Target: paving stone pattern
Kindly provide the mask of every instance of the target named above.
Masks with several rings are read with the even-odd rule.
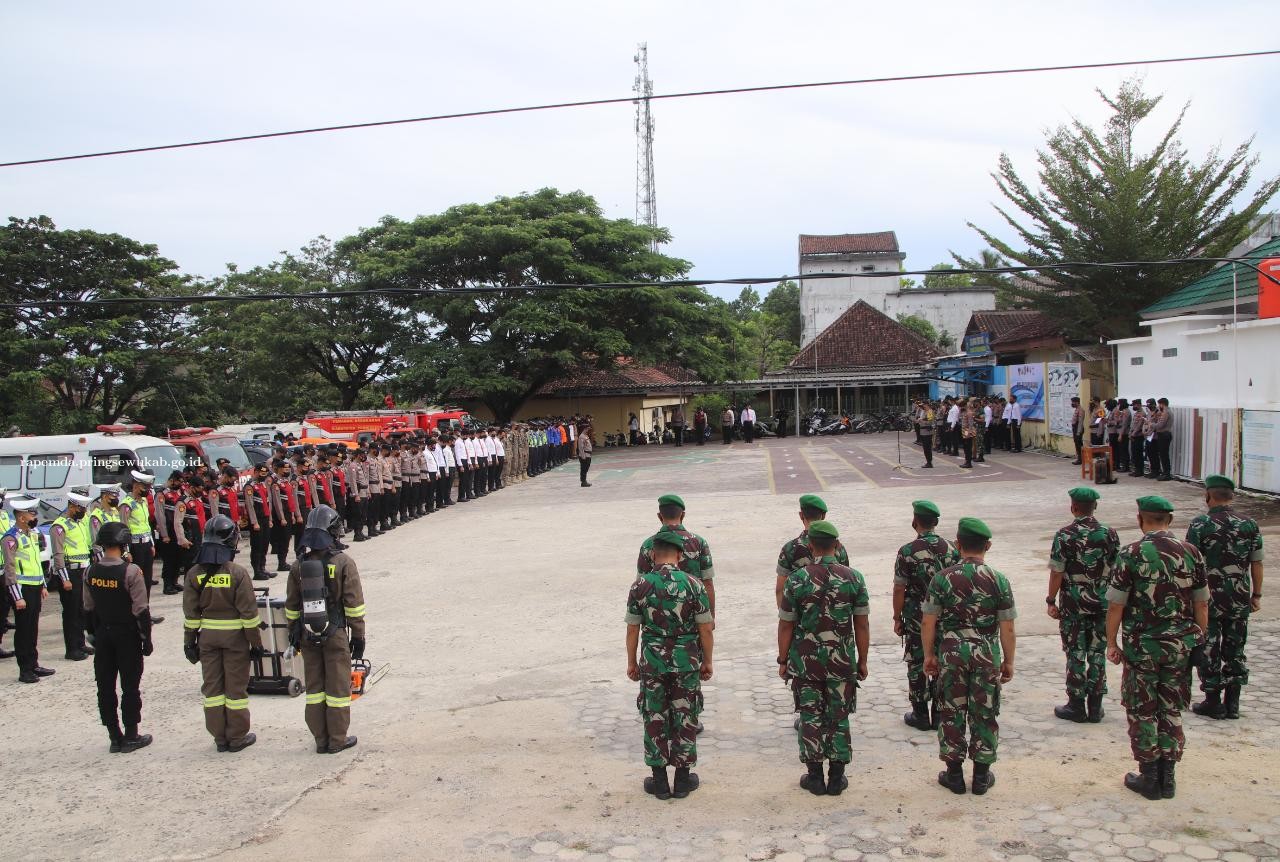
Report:
[[[758,835],[737,829],[682,833],[679,841],[605,832],[579,835],[550,831],[528,836],[494,832],[469,836],[465,846],[474,854],[491,858],[591,860],[664,859],[767,860],[785,862],[948,858],[946,844],[935,829],[863,810],[851,787],[847,806],[815,814],[782,834],[763,827]],[[1043,801],[1044,793],[1028,799],[1017,820],[1018,837],[991,847],[988,858],[1004,862],[1129,860],[1133,862],[1280,859],[1280,817],[1248,824],[1216,815],[1206,829],[1182,829],[1186,824],[1161,817],[1160,807],[1136,798],[1131,801],[1108,792],[1106,798],[1056,805]],[[705,733],[699,739],[699,768],[705,781],[715,781],[715,764],[719,758],[742,757],[795,762],[797,779],[801,772],[793,725],[792,693],[777,676],[772,653],[716,661],[716,676],[706,687]],[[1062,699],[1063,657],[1056,637],[1020,638],[1017,675],[1002,703],[1000,753],[1002,760],[1032,755],[1069,756],[1074,734],[1124,744],[1115,770],[1130,768],[1116,669],[1112,668],[1106,718],[1102,724],[1064,727],[1045,706],[1045,698]],[[873,645],[869,678],[858,691],[858,710],[852,721],[854,758],[849,772],[901,767],[903,761],[920,764],[909,775],[927,783],[938,768],[936,737],[904,726],[905,672],[895,645]],[[644,770],[641,758],[641,728],[636,710],[634,684],[601,684],[581,690],[573,697],[571,714],[579,714],[584,732],[598,753],[636,764],[636,793]],[[1250,639],[1251,682],[1242,698],[1242,713],[1260,714],[1264,702],[1280,700],[1280,621],[1252,625]],[[1280,747],[1280,726],[1270,721],[1208,721],[1189,715],[1189,757],[1207,756],[1217,742],[1248,735],[1262,748]],[[681,805],[697,804],[697,794]]]

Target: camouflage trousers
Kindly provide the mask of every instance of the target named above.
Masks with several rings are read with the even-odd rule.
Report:
[[[1063,615],[1058,622],[1063,650],[1066,655],[1066,692],[1069,698],[1083,700],[1093,695],[1102,695],[1107,692],[1106,677],[1106,614]]]
[[[947,636],[943,642],[939,656],[939,675],[937,681],[938,711],[938,735],[941,760],[948,762],[964,761],[966,754],[976,763],[991,764],[996,761],[999,732],[998,720],[1000,695],[998,648],[987,642],[955,639]]]
[[[697,763],[696,733],[697,715],[694,708],[701,698],[699,671],[684,671],[642,677],[637,703],[644,727],[644,761],[649,766],[691,767]]]
[[[1190,683],[1189,650],[1178,642],[1147,640],[1141,653],[1126,645],[1122,687],[1122,701],[1127,713],[1129,735],[1134,760],[1143,763],[1165,758],[1179,762],[1185,745],[1180,711],[1190,703]]]
[[[904,660],[907,665],[907,677],[910,701],[912,705],[929,706],[935,699],[935,682],[924,673],[924,654],[919,624],[919,611],[917,606],[913,615],[910,605],[904,607],[903,619],[904,623]]]
[[[849,715],[856,710],[856,681],[840,679],[810,680],[792,679],[792,688],[800,718],[798,737],[800,761],[807,763],[827,760],[844,763],[850,762],[851,754]]]
[[[1214,617],[1210,616],[1205,651],[1204,665],[1200,669],[1201,689],[1206,692],[1216,692],[1228,685],[1247,685],[1249,676],[1246,662],[1245,649],[1248,632],[1248,617]]]

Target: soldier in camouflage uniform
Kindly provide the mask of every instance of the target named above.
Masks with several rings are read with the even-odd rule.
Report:
[[[1127,714],[1132,752],[1140,771],[1125,775],[1124,786],[1151,800],[1175,796],[1175,764],[1181,760],[1184,746],[1181,711],[1190,701],[1191,659],[1207,629],[1209,592],[1203,557],[1193,545],[1180,541],[1169,531],[1174,506],[1161,496],[1138,498],[1138,523],[1144,538],[1121,549],[1107,594],[1108,606],[1107,619],[1108,658],[1115,664],[1123,663],[1122,698]],[[1124,645],[1120,647],[1118,637],[1123,627]]]
[[[789,541],[783,546],[779,555],[776,570],[775,596],[777,605],[781,606],[783,589],[790,574],[797,569],[807,566],[815,559],[810,551],[808,530],[812,523],[825,520],[828,512],[827,504],[818,495],[806,494],[799,498],[799,516],[805,530],[796,538]],[[837,540],[833,554],[837,562],[845,566],[849,565],[848,553],[842,544]]]
[[[857,681],[867,677],[869,595],[862,574],[837,561],[838,530],[825,520],[809,523],[808,534],[814,560],[789,574],[779,610],[778,639],[779,676],[790,679],[801,722],[798,735],[800,758],[808,770],[800,785],[815,795],[839,795],[849,785],[843,770],[851,758],[849,716],[856,708]],[[829,776],[824,780],[823,759],[830,761]]]
[[[1106,591],[1119,548],[1119,540],[1115,531],[1097,521],[1093,516],[1100,495],[1090,487],[1078,487],[1068,491],[1074,522],[1058,530],[1053,541],[1049,565],[1049,583],[1046,601],[1048,617],[1058,620],[1063,650],[1067,658],[1066,680],[1067,704],[1053,708],[1056,717],[1075,722],[1100,722],[1104,714],[1102,701],[1106,691]]]
[[[960,562],[959,554],[951,544],[934,533],[940,517],[940,509],[932,501],[920,500],[912,502],[913,514],[912,527],[916,533],[917,539],[900,547],[895,559],[893,605],[895,634],[904,639],[904,660],[907,664],[907,678],[912,712],[905,714],[903,720],[909,726],[922,730],[936,729],[936,705],[934,684],[924,673],[924,653],[921,640],[921,609],[929,585],[936,574]]]
[[[1192,519],[1185,540],[1200,550],[1205,560],[1207,578],[1211,597],[1204,659],[1199,668],[1204,700],[1192,707],[1196,714],[1215,719],[1238,719],[1240,690],[1249,681],[1245,653],[1249,614],[1260,610],[1263,579],[1263,547],[1261,534],[1255,521],[1237,514],[1231,508],[1235,487],[1231,478],[1215,474],[1205,478],[1207,513]]]
[[[967,751],[974,764],[971,790],[978,795],[985,794],[996,781],[989,767],[996,761],[999,731],[998,720],[1001,686],[1013,679],[1016,611],[1011,588],[1005,576],[984,563],[993,534],[980,519],[966,517],[959,520],[956,542],[962,561],[936,575],[930,583],[922,610],[922,641],[927,675],[937,678],[939,756],[947,765],[947,770],[938,774],[938,783],[959,795],[966,790],[962,767]]]
[[[645,761],[653,774],[643,782],[644,791],[660,799],[683,798],[698,787],[698,776],[689,770],[697,763],[695,702],[700,694],[700,682],[712,677],[713,632],[709,600],[701,581],[676,567],[684,552],[685,536],[665,526],[654,537],[652,552],[655,567],[638,577],[629,590],[626,615],[627,676],[641,685],[636,704],[643,720]],[[675,768],[674,783],[668,782],[667,765]]]

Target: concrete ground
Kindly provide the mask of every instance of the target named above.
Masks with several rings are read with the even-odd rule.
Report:
[[[56,610],[46,611],[41,640],[43,662],[59,673],[35,686],[18,685],[13,663],[0,664],[7,835],[0,859],[496,858],[621,859],[887,859],[908,857],[994,859],[1239,859],[1280,857],[1280,733],[1269,705],[1280,698],[1280,622],[1270,588],[1250,638],[1252,675],[1238,722],[1186,717],[1188,744],[1176,800],[1150,803],[1121,788],[1121,776],[1131,765],[1115,668],[1102,724],[1072,725],[1053,719],[1051,706],[1062,701],[1063,660],[1054,624],[1043,612],[1048,550],[1054,530],[1069,520],[1065,490],[1080,482],[1078,470],[1062,458],[997,453],[978,469],[962,472],[944,455],[929,472],[907,436],[885,435],[598,451],[589,489],[579,488],[574,463],[478,502],[455,506],[351,549],[364,578],[368,612],[368,655],[389,672],[352,710],[359,747],[338,756],[314,755],[299,698],[255,696],[250,706],[259,744],[238,755],[218,754],[202,726],[198,670],[182,658],[179,602],[156,594],[156,611],[165,614],[144,679],[144,729],[157,737],[150,749],[112,756],[96,716],[91,662],[64,662]],[[998,785],[984,798],[954,796],[936,785],[937,742],[904,726],[905,673],[890,622],[891,568],[895,548],[911,537],[909,502],[924,495],[940,504],[947,533],[961,514],[982,516],[996,533],[989,560],[1010,577],[1020,609],[1017,675],[1004,691]],[[690,527],[708,538],[715,556],[719,605],[714,678],[706,687],[706,731],[700,742],[702,789],[684,801],[659,802],[642,794],[641,731],[634,707],[636,686],[625,678],[623,606],[639,543],[656,526],[655,497],[670,490],[685,496]],[[796,495],[822,492],[872,595],[872,675],[860,691],[849,790],[841,798],[814,797],[801,790],[789,694],[775,672],[774,565],[778,548],[799,531]],[[1134,497],[1159,491],[1175,501],[1179,532],[1201,507],[1199,487],[1126,478],[1103,492],[1100,516],[1134,540]],[[1276,572],[1280,506],[1245,503],[1264,522],[1270,572]]]

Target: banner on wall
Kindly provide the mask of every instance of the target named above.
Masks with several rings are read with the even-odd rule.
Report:
[[[1044,366],[1039,363],[1008,366],[1008,375],[1009,391],[1019,404],[1021,408],[1023,420],[1043,421],[1045,417]]]
[[[1050,434],[1070,436],[1073,410],[1071,403],[1071,398],[1080,396],[1081,368],[1080,363],[1048,363],[1047,370],[1046,388]]]
[[[1273,493],[1280,493],[1280,412],[1268,411],[1244,410],[1243,415],[1243,458],[1242,485],[1248,488]]]

